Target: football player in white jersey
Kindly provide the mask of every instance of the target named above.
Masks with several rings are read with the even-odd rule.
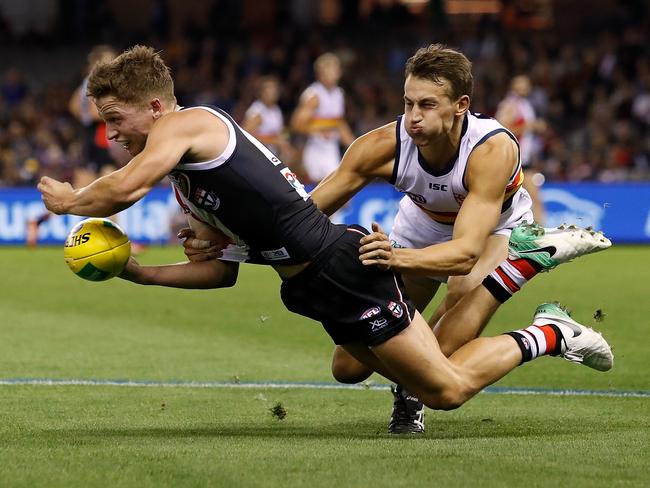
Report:
[[[495,120],[469,111],[473,83],[470,62],[463,54],[439,45],[431,45],[418,51],[407,63],[404,90],[405,113],[398,120],[358,138],[346,152],[339,167],[312,192],[312,198],[325,213],[331,214],[374,178],[386,180],[405,193],[390,238],[376,225],[375,233],[362,240],[361,257],[364,263],[400,271],[417,309],[424,310],[443,280],[448,282],[447,295],[430,320],[444,354],[450,356],[461,346],[479,335],[500,304],[536,274],[582,254],[608,247],[611,243],[599,234],[577,228],[549,231],[535,225],[520,225],[508,245],[512,230],[521,223],[533,221],[529,196],[521,187],[523,178],[519,146],[515,137]],[[421,409],[407,392],[397,389],[390,432],[422,432]],[[334,378],[352,384],[366,379],[371,372],[339,347],[335,351],[332,367]],[[531,252],[519,256],[514,246],[556,248],[556,255]],[[576,239],[586,244],[571,251]],[[413,406],[411,413],[402,410]],[[489,283],[479,287],[485,278]]]
[[[338,85],[341,74],[341,63],[337,56],[332,53],[325,53],[316,59],[314,66],[317,81],[311,84],[301,95],[299,103],[292,117],[291,127],[294,132],[307,136],[302,158],[304,172],[312,183],[318,183],[338,166],[341,158],[340,145],[349,146],[354,139],[352,132],[345,119],[345,107],[344,92]]]
[[[259,96],[246,111],[241,127],[252,135],[266,146],[283,161],[291,160],[292,150],[284,133],[285,128],[283,115],[278,103],[280,88],[277,78],[270,76],[264,76],[259,81]]]

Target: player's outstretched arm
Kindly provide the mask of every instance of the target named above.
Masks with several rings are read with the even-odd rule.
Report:
[[[151,266],[141,266],[132,256],[124,270],[118,277],[138,284],[147,285],[155,285],[169,287],[189,289],[206,289],[230,287],[236,283],[238,274],[238,263],[213,260],[198,262],[185,262],[167,265]]]
[[[361,239],[360,258],[364,265],[373,265],[398,271],[433,276],[447,276],[468,274],[484,250],[489,235],[494,231],[500,216],[506,185],[517,163],[517,146],[506,134],[497,134],[476,149],[470,157],[465,182],[469,190],[454,224],[453,240],[420,249],[392,248],[386,234],[378,228],[372,228],[375,232]]]
[[[342,207],[355,194],[375,178],[379,178],[389,181],[392,176],[396,146],[395,127],[395,122],[369,132],[355,140],[346,151],[338,168],[328,176],[311,192],[311,196],[317,207],[327,215],[331,215]]]
[[[88,186],[75,190],[70,184],[61,182],[48,177],[43,177],[37,186],[47,208],[57,214],[71,214],[87,216],[107,217],[127,208],[140,199],[167,174],[172,170],[184,154],[194,149],[197,144],[206,132],[213,132],[221,128],[217,123],[205,124],[205,118],[195,111],[168,113],[155,122],[149,134],[145,148],[124,167],[96,180]],[[214,118],[206,112],[206,116]]]
[[[218,249],[214,254],[214,258],[192,257],[188,256],[189,262],[157,266],[141,266],[132,257],[128,263],[120,277],[139,284],[191,289],[205,289],[231,287],[236,283],[238,274],[238,263],[222,261],[215,258],[221,255],[220,250],[227,246],[226,237],[222,232],[188,215],[188,222],[191,227],[192,237],[186,238],[204,243],[210,243]]]

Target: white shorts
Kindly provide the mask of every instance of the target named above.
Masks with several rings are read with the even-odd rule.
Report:
[[[394,247],[414,248],[418,249],[452,240],[453,225],[442,224],[435,221],[417,206],[409,197],[405,195],[400,202],[399,208],[389,237]],[[525,220],[533,223],[532,204],[529,194],[521,187],[513,198],[513,202],[510,208],[502,214],[500,219],[492,234],[509,237],[513,228]],[[430,277],[438,281],[446,282],[448,277]]]
[[[339,165],[341,156],[338,139],[329,140],[310,138],[305,145],[303,152],[303,167],[312,183],[317,183],[333,172]]]

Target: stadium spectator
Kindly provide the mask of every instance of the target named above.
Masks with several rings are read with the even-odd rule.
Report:
[[[257,139],[264,144],[285,163],[293,159],[293,150],[288,141],[285,132],[284,118],[278,103],[280,91],[278,80],[274,77],[267,76],[258,80],[258,97],[247,110],[241,127],[250,133]]]
[[[524,75],[518,75],[510,81],[510,90],[506,97],[499,103],[495,117],[498,121],[515,135],[518,141],[521,160],[524,170],[524,176],[523,187],[530,195],[533,205],[534,220],[542,226],[544,222],[544,208],[538,187],[543,183],[543,176],[536,172],[527,170],[539,149],[539,134],[545,130],[547,123],[537,118],[534,107],[528,98],[532,89],[530,79]]]
[[[529,166],[552,181],[611,179],[612,167],[608,167],[609,145],[617,141],[616,121],[628,121],[637,141],[630,149],[627,166],[617,162],[616,180],[646,180],[650,178],[650,58],[647,8],[632,15],[632,6],[620,5],[613,11],[594,12],[589,19],[564,12],[554,18],[555,26],[523,31],[505,25],[503,18],[486,16],[476,21],[466,16],[461,29],[451,22],[431,36],[430,25],[401,8],[399,15],[388,14],[377,4],[364,3],[363,9],[335,27],[317,25],[315,19],[302,24],[270,19],[270,29],[259,29],[242,23],[225,22],[214,7],[214,19],[224,28],[217,31],[186,24],[186,17],[169,17],[154,43],[166,52],[175,74],[179,97],[184,104],[211,103],[231,111],[239,121],[252,101],[252,86],[261,74],[273,74],[284,87],[279,103],[285,118],[291,115],[311,75],[310,59],[327,47],[346,54],[346,67],[358,76],[348,76],[343,81],[347,95],[346,118],[356,134],[390,121],[402,102],[395,98],[405,54],[429,38],[457,46],[475,60],[474,71],[477,86],[472,109],[490,115],[496,114],[498,103],[506,94],[508,80],[519,73],[527,73],[534,87],[529,98],[538,115],[547,121],[548,129],[540,138],[541,148]],[[82,42],[107,35],[118,28],[115,18],[95,29],[108,7],[89,3],[83,15],[96,20],[77,31],[73,26],[83,22],[80,11],[71,17],[53,17],[64,24],[52,26],[47,53],[41,50],[32,51],[33,63],[15,63],[27,40],[8,30],[0,47],[0,78],[5,89],[0,95],[0,185],[29,185],[47,169],[38,164],[35,151],[37,127],[45,127],[67,157],[63,173],[77,164],[68,162],[79,153],[60,140],[58,123],[71,117],[57,100],[67,100],[73,89],[72,80],[60,91],[60,73],[74,72],[73,56],[63,57],[58,70],[42,70],[52,57],[71,49],[56,36],[65,31],[66,39]],[[38,113],[37,120],[26,120],[22,107]],[[12,132],[24,133],[16,143],[8,140],[9,126]],[[241,9],[232,4],[234,18],[241,18]],[[47,95],[59,83],[57,97]],[[390,24],[390,37],[383,34]],[[574,155],[582,162],[572,162]]]
[[[303,93],[296,109],[291,118],[291,127],[297,133],[305,135],[307,139],[304,145],[302,159],[303,170],[311,183],[317,183],[334,170],[338,166],[341,157],[340,143],[346,147],[352,143],[354,137],[345,118],[345,96],[343,90],[337,85],[342,73],[340,59],[334,53],[325,53],[318,57],[314,63],[314,69],[317,81],[311,84]]]

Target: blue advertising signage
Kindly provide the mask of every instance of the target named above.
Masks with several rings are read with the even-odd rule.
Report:
[[[547,212],[545,225],[550,227],[565,223],[575,223],[583,227],[590,226],[603,231],[616,243],[650,243],[650,183],[624,183],[612,184],[590,183],[570,184],[546,184],[541,191]],[[170,188],[161,186],[153,189],[145,198],[117,216],[118,221],[133,241],[149,244],[167,243],[171,238],[172,221],[182,221],[179,207]],[[334,221],[345,223],[359,223],[368,228],[374,220],[389,232],[402,195],[388,184],[374,184],[365,188],[347,205],[333,216]],[[20,245],[25,242],[28,220],[37,218],[45,212],[39,193],[35,189],[23,188],[0,189],[0,244]],[[39,244],[61,244],[69,230],[82,217],[68,216],[53,216],[39,227]]]

